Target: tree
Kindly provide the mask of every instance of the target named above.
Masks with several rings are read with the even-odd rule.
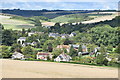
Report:
[[[4,30],[2,34],[2,44],[4,45],[11,46],[13,43],[12,31],[10,30]]]
[[[11,52],[18,51],[16,52],[21,52],[21,50],[22,46],[19,44],[13,44],[10,49]]]
[[[116,49],[116,51],[119,55],[120,53],[120,43],[119,43]]]
[[[68,52],[64,47],[63,49],[64,53],[68,53]]]
[[[2,46],[0,50],[3,50],[1,51],[0,51],[2,55],[2,58],[10,58],[11,56],[10,51],[8,46]]]
[[[27,32],[31,32],[31,31],[30,27],[27,31]]]
[[[42,26],[42,25],[39,19],[35,19],[34,23],[35,21],[35,26]]]
[[[93,52],[97,46],[94,44],[88,44],[88,52]]]
[[[99,54],[96,58],[96,60],[95,60],[98,65],[103,65],[104,63],[106,66],[108,61],[106,59],[104,54]]]
[[[4,30],[4,26],[0,23],[0,29]]]
[[[22,30],[22,36],[25,37],[26,36],[26,32],[24,28]]]
[[[33,54],[33,50],[31,46],[27,46],[22,48],[22,53],[25,55],[29,55],[27,54],[32,55]]]
[[[55,56],[52,57],[55,58],[60,55],[63,51],[60,49],[56,49],[51,53]]]
[[[53,47],[52,42],[51,40],[47,40],[44,44],[42,48],[43,48],[43,52],[44,51],[52,52],[53,51]]]
[[[73,47],[72,45],[70,48],[70,53],[69,51],[70,56],[75,57],[73,56],[77,56],[77,52]]]
[[[38,40],[38,35],[32,35],[28,37],[27,36],[26,42],[28,42],[32,43],[34,41],[38,42],[37,38]]]
[[[68,45],[72,43],[68,38],[66,38],[63,44],[66,45]]]
[[[48,43],[48,52],[52,52],[53,51],[53,47],[52,43]]]
[[[82,45],[79,45],[78,52],[82,52]]]
[[[106,49],[104,45],[101,45],[100,50],[101,54],[106,55]]]
[[[100,48],[101,55],[100,53],[96,58],[96,63],[99,65],[104,65],[102,64],[107,65],[108,60],[107,62],[106,57],[106,50],[104,46],[102,45]]]

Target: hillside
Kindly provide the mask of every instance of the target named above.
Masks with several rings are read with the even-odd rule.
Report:
[[[93,23],[107,20],[111,20],[116,16],[116,12],[107,12],[109,13],[105,12],[107,13],[101,12],[97,13],[99,12],[94,12],[92,13],[86,13],[82,14],[84,13],[75,14],[65,15],[57,17],[53,19],[51,19],[52,22],[56,22],[65,23],[70,23],[68,22],[73,23],[77,22],[88,23]]]
[[[29,28],[33,28],[34,27],[33,23],[32,25],[30,21],[21,20],[17,19],[11,19],[12,16],[10,16],[0,15],[0,22],[4,27],[6,29],[21,30],[23,28],[28,29]]]
[[[7,9],[3,10],[0,10],[3,12],[1,13],[10,14],[21,16],[27,17],[38,16],[43,16],[51,19],[52,18],[53,18],[64,15],[73,14],[82,13],[86,13],[93,12],[93,11],[79,10],[26,10],[14,9],[12,10]]]
[[[85,13],[98,12],[98,11],[107,12],[105,11],[110,12],[112,12],[110,11],[115,12],[117,11],[115,10],[45,10],[47,9],[39,10],[27,10],[13,9],[12,10],[8,9],[1,9],[0,11],[2,11],[2,13],[15,15],[27,17],[38,16],[42,16],[52,19],[59,16],[72,14]]]
[[[34,21],[35,19],[39,19],[42,23],[43,26],[55,26],[53,25],[57,22],[60,22],[61,25],[65,23],[77,23],[75,22],[79,23],[80,22],[84,24],[93,23],[104,21],[109,20],[111,20],[117,16],[117,12],[98,12],[100,13],[96,12],[93,12],[89,13],[82,13],[72,14],[59,16],[52,19],[50,19],[46,17],[42,16],[38,16],[26,17],[20,16],[9,14],[0,14],[1,22],[6,29],[21,30],[23,28],[27,29],[29,28],[33,28],[34,26]],[[43,12],[47,14],[48,13],[52,13],[52,14],[56,12]],[[65,13],[66,12],[60,11],[61,12]],[[57,12],[59,12],[58,10]]]
[[[102,21],[111,20],[117,16],[119,14],[116,12],[106,12],[105,14],[111,13],[113,15],[107,15],[97,16],[93,19],[91,20],[81,22],[85,24],[91,23],[94,23]]]

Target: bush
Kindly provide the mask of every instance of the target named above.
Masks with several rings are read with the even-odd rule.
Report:
[[[104,54],[99,54],[96,58],[95,60],[96,64],[100,65],[101,67],[103,64],[107,64],[106,63],[107,61],[104,63],[105,60],[105,58]]]
[[[103,64],[106,66],[108,66],[108,61],[105,57]]]
[[[81,58],[80,63],[84,63],[89,64],[90,63],[94,63],[94,59],[91,57],[83,57],[85,58]]]
[[[115,59],[113,59],[107,63],[109,64],[107,65],[112,66],[118,66],[118,65]]]
[[[37,59],[32,58],[28,58],[24,60],[32,61],[35,61]]]

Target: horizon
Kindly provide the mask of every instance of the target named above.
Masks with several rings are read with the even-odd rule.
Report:
[[[40,11],[44,10],[49,11],[59,10],[64,11],[96,11],[94,10],[98,11],[98,10],[102,11],[111,10],[109,11],[113,10],[118,11],[115,9],[105,9],[107,10],[101,9],[82,9],[84,10],[80,9],[74,9],[76,10],[72,9],[66,10],[68,9],[64,10],[66,9],[28,9],[31,10],[36,11]],[[5,8],[7,9],[0,9],[1,10],[29,10],[27,9],[22,9],[18,8],[12,9],[7,8],[9,9]]]

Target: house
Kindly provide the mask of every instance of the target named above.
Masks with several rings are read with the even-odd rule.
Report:
[[[31,36],[35,34],[35,32],[30,32],[29,31],[28,36]]]
[[[61,34],[60,37],[63,38],[68,38],[69,36],[69,34]]]
[[[12,59],[24,59],[24,55],[19,52],[17,52],[15,51],[12,55]]]
[[[78,52],[78,56],[83,55],[89,55],[91,53],[87,52]]]
[[[55,38],[60,37],[60,34],[58,33],[49,33],[49,35],[47,36]]]
[[[79,45],[72,44],[68,45],[71,47],[72,45],[74,49],[78,50],[79,46]],[[82,45],[82,52],[88,52],[87,47],[84,45]]]
[[[69,35],[69,37],[73,37],[77,35],[75,34],[77,33],[73,32]]]
[[[30,44],[33,46],[34,46],[38,43],[34,41]]]
[[[70,44],[71,47],[72,45],[74,49],[78,49],[79,47],[79,45]]]
[[[37,59],[46,60],[47,60],[49,59],[47,58],[52,59],[52,54],[43,52],[38,52],[36,56]]]
[[[82,45],[82,52],[88,52],[87,47],[84,45]]]
[[[63,61],[68,62],[72,59],[69,55],[63,53],[61,54],[56,58],[53,60],[59,62]]]
[[[17,43],[21,44],[22,45],[25,43],[26,39],[26,37],[19,37],[21,38],[17,39]]]
[[[68,45],[59,45],[55,48],[63,50],[64,49],[68,50],[66,51],[69,52],[70,48],[70,46]]]

